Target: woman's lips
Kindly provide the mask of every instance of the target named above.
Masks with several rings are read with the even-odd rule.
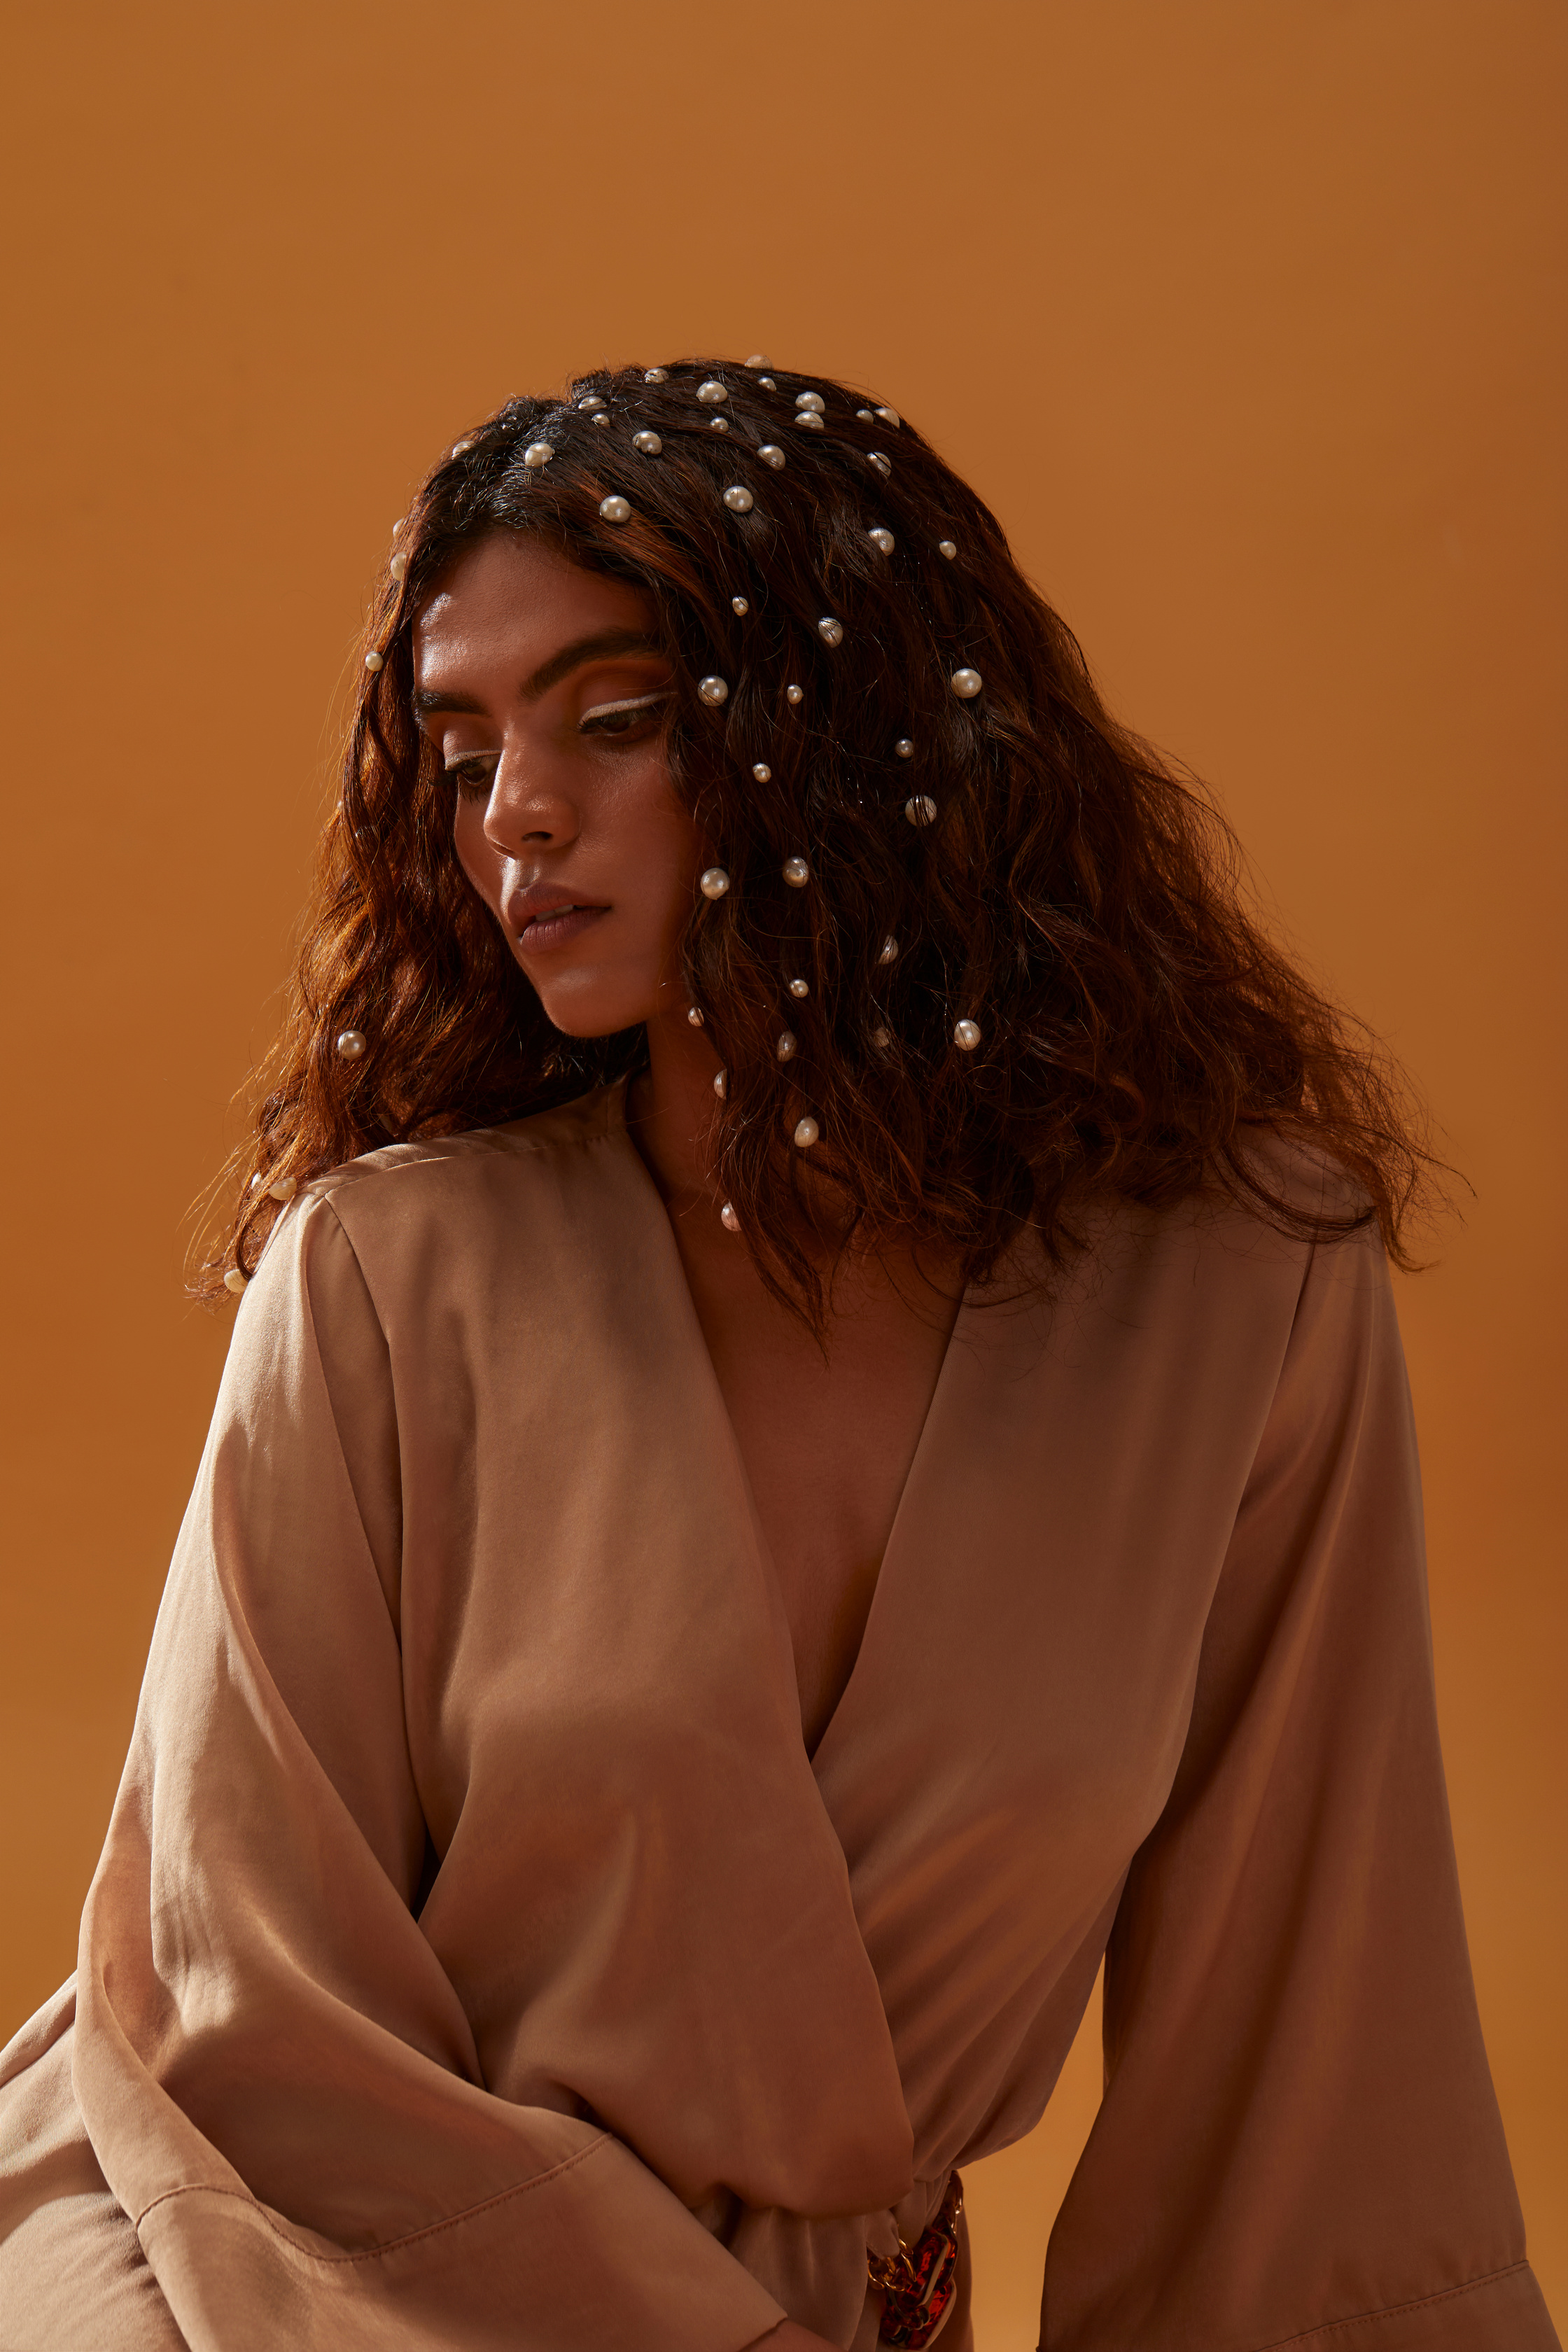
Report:
[[[547,910],[530,920],[516,937],[519,950],[527,954],[546,951],[570,943],[609,911],[606,908],[595,906],[575,906]]]

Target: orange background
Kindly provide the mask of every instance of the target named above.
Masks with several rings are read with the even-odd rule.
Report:
[[[1568,17],[1558,0],[556,0],[556,5],[347,0],[79,8],[57,2],[11,35],[5,284],[10,895],[5,924],[7,1449],[0,1746],[6,1808],[0,2033],[61,1979],[120,1765],[165,1561],[197,1456],[227,1328],[181,1297],[186,1213],[237,1129],[230,1099],[268,1033],[330,773],[331,731],[364,594],[413,480],[437,446],[506,395],[602,360],[751,352],[862,382],[916,418],[1001,512],[1025,564],[1079,631],[1116,709],[1210,779],[1251,851],[1271,919],[1405,1057],[1476,1196],[1402,1298],[1426,1463],[1439,1687],[1480,2004],[1540,2271],[1561,2326],[1568,2318],[1562,1360],[1565,213]],[[1092,2111],[1097,2060],[1082,2036],[1057,2102],[1032,2140],[973,2171],[980,2352],[1032,2347],[1050,2212]]]

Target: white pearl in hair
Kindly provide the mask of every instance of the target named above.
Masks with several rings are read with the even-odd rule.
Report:
[[[820,1129],[816,1121],[808,1115],[799,1120],[794,1131],[794,1142],[798,1149],[806,1150],[815,1145],[819,1139]]]
[[[700,887],[703,895],[710,900],[717,900],[728,892],[731,887],[731,877],[726,870],[717,866],[705,870],[700,879]]]

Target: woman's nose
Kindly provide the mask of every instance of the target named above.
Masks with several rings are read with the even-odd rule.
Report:
[[[561,848],[574,837],[579,826],[578,813],[572,799],[551,775],[548,758],[520,746],[505,746],[493,777],[483,828],[487,840],[502,854],[515,856],[526,848]]]

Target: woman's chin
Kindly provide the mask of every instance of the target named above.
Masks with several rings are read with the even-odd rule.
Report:
[[[544,1014],[559,1033],[584,1041],[612,1035],[646,1022],[655,1010],[647,994],[557,983],[542,989],[534,982]]]

